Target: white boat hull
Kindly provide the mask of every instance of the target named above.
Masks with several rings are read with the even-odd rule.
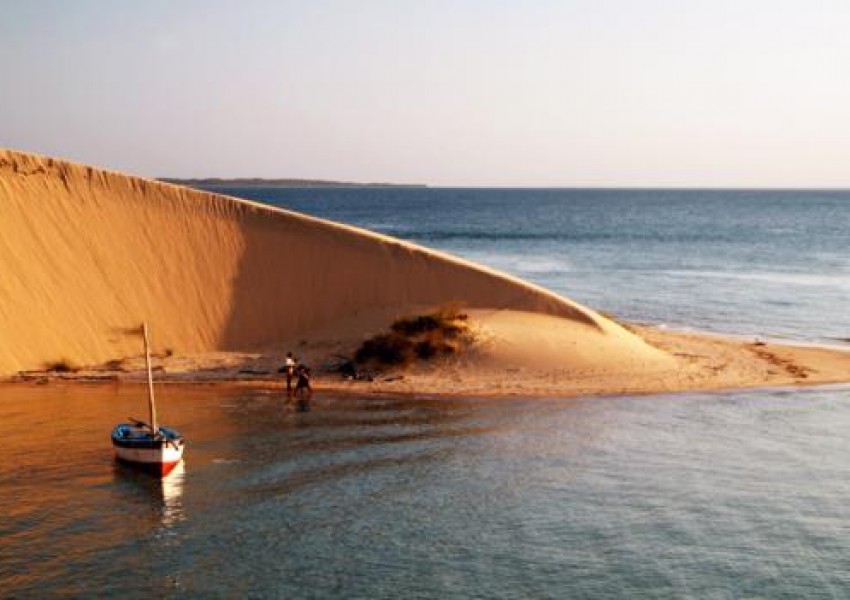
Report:
[[[155,436],[144,428],[128,424],[120,424],[114,429],[112,435],[112,442],[116,458],[120,461],[163,475],[167,474],[175,466],[181,461],[184,449],[184,442],[181,436],[176,431],[163,427],[159,428],[159,433]]]
[[[182,444],[175,448],[172,444],[166,444],[161,448],[137,448],[115,447],[116,457],[120,460],[127,462],[157,464],[175,464],[182,459],[183,449]]]

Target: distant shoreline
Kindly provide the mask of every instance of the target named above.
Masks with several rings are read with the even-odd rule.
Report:
[[[199,186],[212,188],[237,186],[242,187],[316,188],[402,188],[425,189],[490,190],[504,191],[509,190],[612,192],[694,192],[717,193],[739,192],[754,193],[793,193],[797,192],[828,193],[839,193],[844,194],[850,192],[850,187],[728,187],[644,186],[542,185],[433,185],[417,183],[359,182],[301,179],[229,178],[181,178],[162,177],[154,179],[160,182],[191,187]]]
[[[343,181],[335,181],[304,179],[297,179],[229,178],[158,178],[159,181],[172,184],[188,186],[223,187],[270,187],[295,188],[427,188],[426,184],[402,184],[379,182],[362,183]]]

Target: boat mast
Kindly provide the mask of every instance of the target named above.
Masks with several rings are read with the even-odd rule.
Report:
[[[153,433],[157,436],[158,430],[156,419],[156,411],[154,397],[153,381],[152,374],[149,337],[147,323],[143,322],[143,330],[145,346],[145,355],[148,384],[149,406],[150,419],[149,422]]]

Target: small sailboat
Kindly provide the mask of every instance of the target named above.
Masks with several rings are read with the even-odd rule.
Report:
[[[184,449],[184,439],[177,431],[157,424],[150,353],[150,346],[147,326],[145,322],[141,327],[144,338],[149,400],[149,422],[129,418],[131,422],[116,425],[111,434],[111,438],[117,460],[162,476],[167,474],[181,461]]]

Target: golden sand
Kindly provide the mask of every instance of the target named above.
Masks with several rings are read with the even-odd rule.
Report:
[[[214,372],[224,377],[237,376],[239,370],[270,373],[285,351],[294,350],[317,366],[336,353],[349,353],[365,338],[387,327],[392,319],[459,302],[469,314],[477,339],[468,353],[433,365],[417,365],[387,380],[376,381],[357,389],[410,392],[554,394],[676,390],[850,380],[850,354],[837,351],[779,348],[643,329],[636,333],[576,303],[502,273],[396,239],[264,205],[18,152],[0,150],[0,376],[41,369],[53,361],[92,366],[139,355],[139,340],[122,332],[147,320],[154,333],[154,349],[166,371],[180,377],[202,379]],[[324,386],[347,386],[325,376]]]

